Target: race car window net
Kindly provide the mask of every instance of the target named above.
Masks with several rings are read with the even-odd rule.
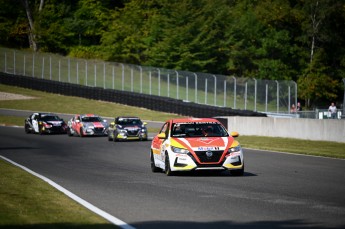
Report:
[[[206,122],[208,123],[175,123],[173,124],[171,133],[171,137],[178,137],[182,138],[187,137],[228,137],[229,135],[223,126],[218,123],[212,123]]]

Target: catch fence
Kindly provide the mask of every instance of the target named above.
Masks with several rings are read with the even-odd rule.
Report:
[[[270,80],[210,74],[143,66],[96,60],[90,60],[66,57],[48,53],[39,53],[27,51],[0,48],[0,71],[10,74],[19,75],[87,86],[94,87],[132,92],[167,97],[196,103],[222,107],[230,107],[234,109],[250,110],[254,111],[270,113],[290,113],[290,106],[297,103],[297,84],[293,81]]]

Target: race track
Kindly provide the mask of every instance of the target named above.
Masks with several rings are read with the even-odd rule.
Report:
[[[46,135],[24,134],[24,128],[0,127],[0,155],[12,160],[50,179],[101,209],[137,228],[247,228],[345,228],[345,160],[323,158],[250,150],[245,150],[245,175],[241,177],[234,177],[225,172],[220,174],[214,173],[191,173],[168,177],[162,173],[152,173],[150,169],[149,154],[150,142],[108,142],[106,137],[69,137],[65,135]]]

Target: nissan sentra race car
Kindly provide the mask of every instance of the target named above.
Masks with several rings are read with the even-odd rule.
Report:
[[[108,129],[108,139],[109,141],[130,140],[147,140],[148,136],[148,132],[146,127],[147,123],[140,120],[141,119],[137,117],[121,116],[120,116],[115,118],[114,122],[110,123],[110,125]]]
[[[67,132],[69,136],[74,136],[74,135],[82,137],[87,136],[105,136],[107,135],[107,131],[108,125],[107,121],[103,119],[99,116],[94,114],[83,114],[81,115],[77,114],[68,121],[68,128]]]
[[[66,134],[67,126],[63,119],[56,115],[51,113],[33,113],[27,118],[25,120],[24,128],[26,133],[53,134],[55,133],[60,134]]]
[[[222,124],[218,120],[209,118],[188,118],[186,119],[175,119],[167,121],[162,127],[159,133],[152,139],[150,156],[151,164],[151,169],[153,172],[164,171],[169,176],[178,171],[211,170],[229,170],[231,174],[240,176],[244,174],[244,161],[243,152],[239,142],[233,138],[239,135],[237,132],[231,132],[231,136]]]

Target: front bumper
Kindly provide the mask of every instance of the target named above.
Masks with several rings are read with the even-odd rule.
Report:
[[[123,132],[119,133],[116,133],[116,139],[121,140],[147,140],[148,136],[146,132],[140,132],[140,130],[137,134],[133,135]]]
[[[180,171],[203,170],[235,170],[242,169],[244,164],[243,157],[243,151],[239,151],[227,155],[221,160],[223,153],[217,154],[217,152],[213,155],[209,157],[204,156],[203,152],[196,152],[194,155],[190,153],[186,154],[180,154],[169,152],[170,165],[171,171]]]

